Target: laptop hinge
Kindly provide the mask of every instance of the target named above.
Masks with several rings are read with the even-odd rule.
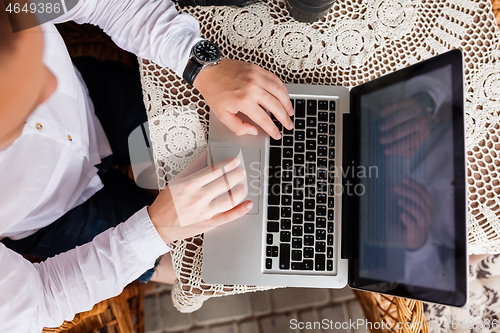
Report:
[[[354,181],[350,172],[343,172],[342,184],[343,188],[342,201],[342,232],[341,259],[348,259],[352,258],[352,231],[353,215],[352,213],[354,208],[353,205],[354,198],[345,190],[347,188],[346,184],[352,184]],[[348,170],[349,164],[352,168],[353,154],[353,129],[353,118],[351,114],[343,114],[343,145],[342,150],[343,154],[342,161],[343,161],[342,170]]]

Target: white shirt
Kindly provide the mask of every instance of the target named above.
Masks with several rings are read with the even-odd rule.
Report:
[[[29,117],[21,135],[9,148],[0,152],[0,235],[16,239],[25,237],[50,224],[67,211],[85,201],[102,187],[95,165],[110,152],[109,145],[94,112],[87,90],[79,74],[75,71],[63,42],[52,23],[43,25],[45,44],[43,61],[59,80],[55,94]],[[33,265],[0,244],[0,321],[3,332],[39,332],[43,327],[60,325],[62,321],[72,319],[75,313],[91,309],[95,303],[120,293],[124,286],[152,267],[157,257],[169,250],[158,235],[144,208],[127,221],[95,238],[93,242],[38,264]],[[169,0],[81,0],[73,10],[57,19],[58,23],[69,20],[98,25],[122,48],[174,70],[180,76],[188,60],[190,49],[200,38],[197,20],[185,14],[179,15]]]

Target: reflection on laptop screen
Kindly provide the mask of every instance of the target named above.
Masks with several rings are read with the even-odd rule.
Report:
[[[453,291],[455,287],[455,245],[454,186],[452,100],[452,66],[448,65],[365,95],[361,97],[361,141],[360,166],[367,166],[365,171],[360,167],[357,174],[365,191],[360,200],[360,277],[400,283],[411,286]]]

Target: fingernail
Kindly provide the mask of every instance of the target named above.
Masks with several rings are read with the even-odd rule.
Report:
[[[280,140],[282,136],[280,132],[276,137],[276,140]]]
[[[294,114],[294,109],[293,108],[288,112],[289,116],[293,116]]]
[[[290,122],[289,127],[290,130],[294,128],[294,126],[293,122]]]
[[[251,130],[247,133],[250,135],[251,135],[255,136],[259,133],[254,129]]]
[[[249,201],[248,201],[246,205],[246,207],[249,211],[253,206],[253,202]]]

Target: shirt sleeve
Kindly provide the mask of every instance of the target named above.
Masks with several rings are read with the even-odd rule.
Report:
[[[52,22],[57,23],[72,20],[80,24],[89,23],[98,26],[104,30],[118,46],[143,58],[151,60],[160,65],[172,69],[177,75],[181,76],[186,65],[193,45],[201,39],[198,20],[187,14],[179,14],[171,0],[81,0],[74,8]]]
[[[98,235],[91,242],[37,264],[32,264],[0,243],[0,296],[3,300],[0,304],[0,321],[4,332],[40,332],[43,327],[57,327],[65,320],[71,320],[76,313],[89,310],[100,301],[118,295],[126,285],[154,266],[155,260],[170,249],[162,240],[149,219],[146,208],[138,212],[127,221]]]

